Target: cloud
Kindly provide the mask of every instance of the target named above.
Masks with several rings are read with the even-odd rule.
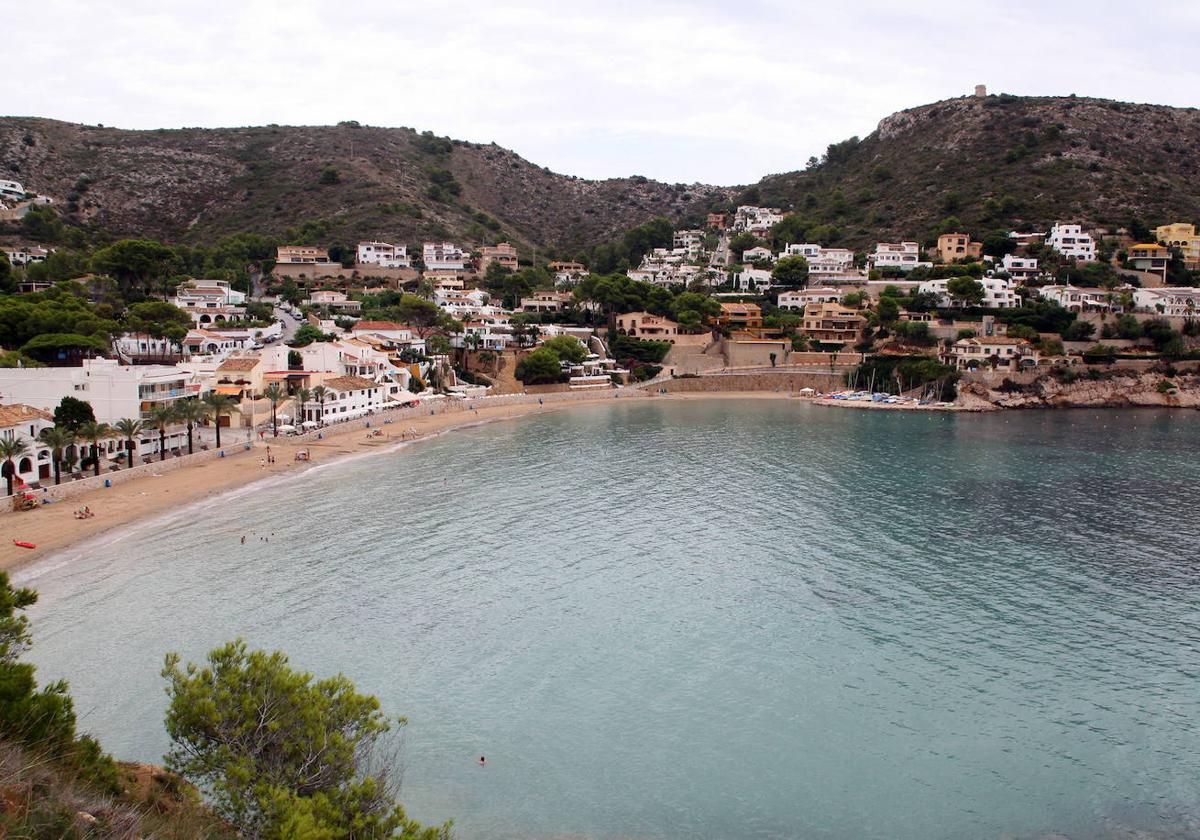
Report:
[[[1137,18],[1156,22],[1152,39],[1129,38],[1128,4],[999,1],[823,4],[752,0],[741,3],[514,0],[507,4],[451,0],[435,5],[373,0],[256,0],[193,2],[129,0],[107,6],[74,0],[21,3],[10,17],[10,31],[37,34],[19,39],[9,63],[23,70],[0,81],[6,108],[19,113],[139,128],[189,125],[322,124],[350,118],[374,125],[406,125],[483,143],[493,140],[553,169],[592,178],[638,174],[679,182],[747,183],[767,172],[792,170],[833,141],[871,132],[879,119],[896,110],[969,92],[977,82],[1014,93],[1082,94],[1186,105],[1200,80],[1181,60],[1200,35],[1200,15],[1185,4],[1145,3]]]

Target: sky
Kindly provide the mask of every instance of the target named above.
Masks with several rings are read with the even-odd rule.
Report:
[[[1088,96],[1189,107],[1200,104],[1200,1],[1144,2],[873,0],[742,0],[679,2],[656,0],[440,0],[418,3],[401,0],[114,0],[6,0],[6,71],[0,79],[0,112],[130,128],[335,123],[344,119],[377,126],[407,126],[473,142],[495,142],[555,171],[590,178],[642,175],[669,182],[733,185],[800,168],[833,141],[869,134],[880,120],[897,110],[970,93],[979,82],[993,93]]]

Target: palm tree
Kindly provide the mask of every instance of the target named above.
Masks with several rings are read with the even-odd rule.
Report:
[[[169,404],[160,404],[152,407],[148,412],[150,425],[159,430],[160,461],[165,460],[165,429],[177,421],[177,417],[174,407]]]
[[[194,454],[194,443],[193,432],[195,427],[205,421],[209,415],[209,407],[204,403],[194,399],[189,399],[176,402],[175,411],[177,419],[186,424],[188,443],[188,455]]]
[[[312,399],[312,391],[305,387],[299,387],[294,392],[294,396],[298,403],[297,414],[297,426],[305,420],[304,413],[305,404]]]
[[[6,495],[11,496],[13,492],[14,477],[16,476],[16,466],[13,460],[28,452],[28,444],[22,440],[14,437],[0,439],[0,459],[3,459],[3,465],[0,469],[3,473],[7,483],[7,491]]]
[[[214,420],[216,427],[216,445],[219,449],[221,445],[221,416],[231,414],[238,401],[231,396],[214,391],[210,391],[203,396],[202,400],[208,408]]]
[[[81,424],[77,432],[79,437],[92,443],[91,453],[94,460],[94,475],[99,476],[101,472],[101,458],[99,448],[99,441],[114,435],[110,425],[92,420]]]
[[[139,420],[127,418],[121,418],[114,425],[115,431],[124,437],[127,457],[127,467],[134,466],[135,458],[134,454],[135,446],[134,439],[143,432],[143,423]]]
[[[311,391],[312,398],[316,399],[318,403],[320,411],[320,416],[319,420],[323,425],[324,413],[324,400],[328,392],[324,385],[316,385]]]
[[[273,436],[278,437],[278,428],[276,415],[278,404],[286,399],[286,394],[278,383],[273,383],[265,388],[262,395],[271,402],[271,407]]]
[[[39,441],[51,449],[52,461],[54,472],[55,485],[60,484],[62,463],[65,449],[71,445],[75,438],[68,428],[57,426],[43,428],[38,436]]]

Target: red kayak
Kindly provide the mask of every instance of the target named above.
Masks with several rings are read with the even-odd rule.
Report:
[[[13,539],[13,544],[16,546],[25,548],[30,549],[35,549],[36,545],[30,542],[17,540]]]

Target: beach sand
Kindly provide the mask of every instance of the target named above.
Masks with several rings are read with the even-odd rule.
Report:
[[[602,392],[593,399],[498,406],[481,405],[474,411],[460,411],[398,420],[392,424],[376,426],[385,436],[371,438],[364,429],[328,427],[322,440],[298,441],[287,437],[269,438],[248,451],[240,449],[226,457],[118,484],[110,488],[100,488],[29,512],[0,514],[0,570],[14,570],[88,539],[103,535],[141,519],[178,510],[188,504],[235,490],[266,478],[297,472],[347,456],[389,449],[406,440],[418,440],[459,427],[614,401],[612,392]],[[789,398],[789,393],[699,393],[669,395],[649,394],[630,398],[663,400]],[[95,518],[75,520],[74,511],[90,506]],[[298,450],[311,452],[311,462],[294,460]],[[13,539],[36,544],[35,550],[14,546]],[[275,463],[261,466],[269,445]]]

